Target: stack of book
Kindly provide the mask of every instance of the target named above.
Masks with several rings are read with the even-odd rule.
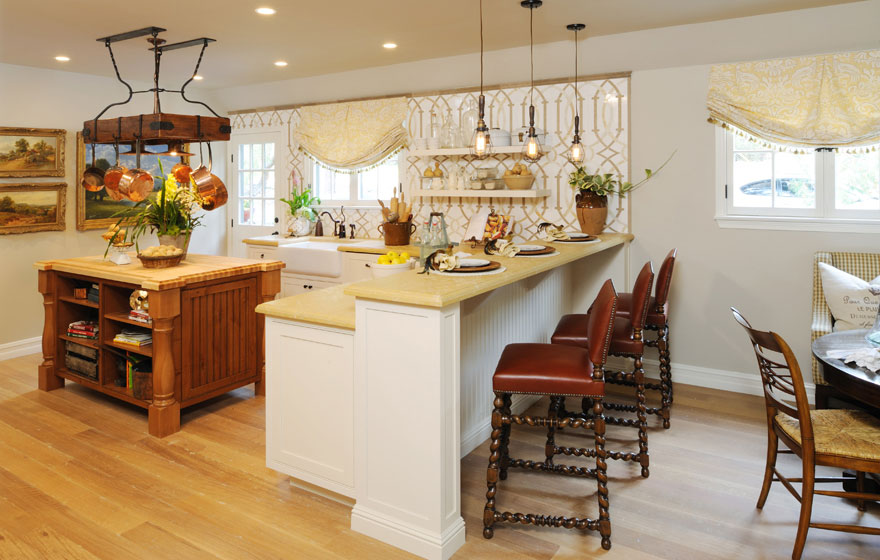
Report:
[[[139,331],[126,330],[124,329],[114,337],[113,342],[140,347],[152,344],[152,337],[151,333],[146,333]]]
[[[97,322],[82,320],[80,321],[76,321],[68,325],[67,334],[68,336],[93,340],[97,339],[99,331]]]
[[[151,324],[151,318],[148,312],[143,310],[132,309],[129,314],[129,318],[133,320],[147,324]]]

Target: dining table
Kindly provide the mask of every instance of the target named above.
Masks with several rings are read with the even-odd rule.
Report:
[[[852,363],[845,363],[842,359],[835,357],[846,351],[854,351],[872,346],[864,339],[868,329],[859,329],[835,332],[822,336],[812,342],[812,352],[818,361],[823,376],[827,383],[847,397],[865,405],[869,412],[877,412],[880,407],[880,374],[858,366]]]

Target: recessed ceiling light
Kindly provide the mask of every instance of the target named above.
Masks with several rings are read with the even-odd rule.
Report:
[[[280,67],[284,67],[288,65],[288,62],[281,60],[279,60],[274,62],[274,65]]]
[[[255,10],[257,14],[264,15],[272,15],[276,14],[276,10],[272,8],[268,7],[260,7]]]
[[[395,43],[391,42],[387,42],[382,45],[385,49],[393,49],[397,48],[398,45]]]
[[[193,78],[195,80],[203,80],[203,76],[199,75],[194,75]]]
[[[55,60],[61,62],[66,62],[70,60],[70,58],[66,56],[62,55],[60,55],[55,57]]]

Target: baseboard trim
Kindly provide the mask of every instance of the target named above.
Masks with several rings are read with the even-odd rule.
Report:
[[[0,361],[2,361],[40,352],[42,351],[42,337],[39,336],[8,343],[0,344]]]
[[[442,534],[429,533],[418,527],[403,523],[356,503],[351,514],[351,529],[426,559],[431,560],[448,560],[465,542],[465,527],[463,518],[459,516]]]
[[[460,445],[460,457],[462,459],[479,446],[491,436],[491,418],[486,418],[486,420],[474,426],[466,433],[462,434]],[[515,414],[521,414],[541,398],[539,395],[513,395],[511,399],[511,412]]]
[[[763,390],[758,372],[750,373],[702,367],[672,362],[671,367],[673,384],[678,383],[745,394],[763,396]],[[659,361],[654,359],[646,359],[643,366],[647,377],[655,380],[659,380]],[[631,368],[631,360],[615,357],[609,357],[607,364],[609,369],[624,370]],[[804,382],[810,404],[814,404],[815,387],[813,383]]]

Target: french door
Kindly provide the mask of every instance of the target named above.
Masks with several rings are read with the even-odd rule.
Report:
[[[230,140],[230,169],[232,189],[230,200],[230,229],[227,238],[229,244],[227,254],[236,257],[244,257],[247,252],[242,240],[252,237],[267,235],[280,230],[283,216],[278,200],[283,194],[280,148],[283,144],[283,135],[281,129],[272,131],[248,132],[234,133]]]

